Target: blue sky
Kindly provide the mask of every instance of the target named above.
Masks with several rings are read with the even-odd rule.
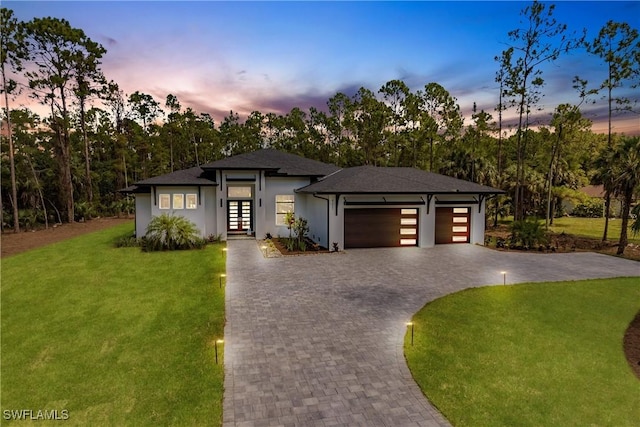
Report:
[[[515,1],[381,2],[168,2],[148,1],[136,2],[4,1],[3,5],[12,9],[20,20],[49,16],[67,19],[73,26],[81,29],[107,49],[102,68],[107,78],[115,80],[128,95],[137,90],[152,95],[163,104],[167,94],[175,94],[183,106],[209,113],[218,121],[232,109],[244,117],[252,111],[285,113],[295,106],[323,108],[329,98],[339,91],[352,95],[361,85],[375,92],[388,80],[401,79],[414,91],[436,81],[457,98],[463,112],[468,115],[474,102],[491,113],[498,101],[497,84],[493,81],[499,65],[493,59],[509,46],[508,32],[520,26],[520,11],[532,3]],[[555,1],[554,17],[573,31],[587,30],[587,39],[592,40],[609,19],[626,23],[640,29],[640,2]],[[570,83],[576,73],[596,84],[604,79],[605,67],[599,60],[582,51],[577,51],[544,68],[545,81],[542,115],[550,115],[559,103],[576,103],[578,99]],[[638,117],[628,117],[615,123],[617,132],[633,133],[640,127]],[[588,114],[596,123],[605,118],[605,102],[599,102]]]

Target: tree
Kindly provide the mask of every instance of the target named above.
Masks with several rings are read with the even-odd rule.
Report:
[[[640,80],[640,43],[638,31],[632,28],[626,23],[619,23],[609,20],[606,25],[601,29],[598,35],[592,42],[587,44],[587,51],[601,58],[607,65],[607,78],[598,86],[597,91],[606,90],[606,97],[608,105],[608,145],[612,147],[612,115],[614,111],[630,111],[631,103],[629,99],[621,96],[615,97],[614,90],[623,86],[625,82],[630,81],[632,88],[638,87]],[[608,215],[611,199],[611,194],[607,191],[605,195],[605,223],[602,241],[607,240],[608,228]]]
[[[337,164],[345,166],[351,164],[351,160],[353,156],[352,138],[348,126],[349,119],[352,114],[353,108],[351,99],[346,94],[339,92],[327,101],[327,105],[329,110],[329,116],[327,120],[327,126],[329,134],[329,141],[332,146]]]
[[[127,163],[126,159],[127,155],[127,141],[123,128],[125,109],[124,93],[115,82],[111,81],[107,85],[104,100],[108,107],[110,107],[111,116],[113,117],[113,129],[114,133],[113,137],[114,143],[118,150],[115,154],[117,159],[121,160],[121,167],[116,167],[122,173],[118,174],[120,185],[129,186],[128,182]]]
[[[391,157],[393,166],[399,166],[402,148],[402,140],[404,139],[399,136],[400,132],[404,130],[406,124],[405,113],[405,103],[410,91],[406,84],[400,80],[391,80],[381,87],[379,91],[383,96],[383,100],[388,106],[390,110],[388,117],[387,129],[390,134],[388,139],[392,153]]]
[[[55,18],[35,18],[26,24],[26,40],[32,65],[25,74],[29,80],[32,96],[50,108],[51,115],[49,123],[55,134],[55,144],[60,180],[60,200],[64,207],[65,218],[69,222],[74,222],[74,188],[71,170],[72,158],[70,136],[70,122],[69,99],[75,89],[83,93],[85,88],[79,88],[78,81],[87,76],[87,70],[95,70],[105,50],[102,46],[92,41],[82,30],[71,27],[68,21]]]
[[[128,97],[131,108],[132,117],[135,119],[141,120],[142,127],[145,132],[148,131],[148,127],[156,118],[162,114],[160,107],[160,104],[150,95],[136,91]]]
[[[377,99],[374,93],[362,86],[353,98],[352,103],[353,109],[352,124],[357,140],[357,145],[362,156],[362,160],[365,165],[379,165],[384,156],[384,137],[383,133],[386,124],[389,111],[388,107]]]
[[[521,13],[523,27],[511,31],[507,34],[514,45],[503,52],[501,58],[496,58],[500,63],[504,78],[500,80],[505,90],[504,95],[509,98],[509,103],[516,107],[518,116],[517,141],[516,155],[517,159],[517,170],[514,200],[514,219],[519,220],[523,218],[522,200],[524,183],[524,160],[526,156],[526,138],[532,106],[539,101],[541,95],[540,90],[544,83],[541,66],[545,63],[554,61],[562,54],[580,45],[582,41],[564,35],[567,28],[565,24],[559,24],[552,15],[555,8],[553,4],[547,8],[545,4],[534,1],[532,5],[525,7]]]
[[[421,126],[425,131],[429,144],[429,171],[434,171],[434,158],[435,160],[434,145],[438,142],[446,142],[457,137],[462,129],[463,121],[457,101],[446,89],[437,83],[433,82],[427,84],[424,91],[421,95],[422,100],[421,107],[427,114],[421,117]]]
[[[49,179],[51,158],[48,153],[41,150],[42,145],[39,140],[40,136],[38,129],[40,122],[40,117],[27,109],[11,110],[11,121],[14,125],[16,146],[18,150],[22,172],[20,176],[20,195],[23,205],[37,211],[38,207],[42,211],[45,228],[48,228],[48,217],[43,188],[43,180],[39,176],[45,173],[45,180]]]
[[[169,94],[166,99],[165,106],[169,108],[170,112],[168,116],[168,121],[163,128],[168,134],[168,139],[170,146],[170,168],[171,172],[174,172],[174,140],[179,132],[178,125],[180,118],[180,114],[181,106],[176,96]]]
[[[223,153],[227,156],[229,156],[243,153],[242,148],[242,128],[240,122],[239,115],[230,110],[229,115],[225,117],[219,127],[220,136],[222,145]]]
[[[137,91],[129,96],[128,103],[131,109],[130,113],[132,120],[137,120],[142,132],[137,134],[134,140],[130,140],[130,144],[134,147],[136,152],[139,156],[142,178],[146,178],[151,174],[150,169],[151,167],[150,162],[158,153],[151,148],[153,144],[150,133],[151,133],[153,121],[162,114],[159,103],[150,95]],[[132,144],[135,139],[136,144]],[[133,124],[129,123],[130,127]]]
[[[9,102],[9,94],[15,91],[17,84],[13,79],[7,79],[8,71],[7,67],[14,72],[19,72],[22,68],[22,61],[26,58],[26,53],[24,43],[24,35],[22,31],[22,23],[18,22],[13,16],[13,11],[6,8],[0,8],[0,25],[3,29],[0,33],[0,50],[2,83],[5,102],[5,116],[7,124],[7,135],[9,147],[8,151],[9,155],[11,188],[13,215],[13,224],[14,232],[20,232],[18,214],[17,189],[14,153],[13,133]]]
[[[561,104],[556,109],[553,116],[551,124],[555,129],[555,136],[551,138],[551,148],[548,172],[547,177],[547,198],[545,228],[553,223],[552,194],[553,185],[559,169],[562,157],[568,146],[578,137],[579,133],[590,128],[591,122],[587,119],[583,118],[579,108],[581,105]]]
[[[90,205],[93,201],[93,185],[91,175],[91,162],[90,145],[86,130],[87,112],[87,103],[92,96],[100,95],[104,94],[106,86],[106,80],[102,72],[99,67],[99,60],[106,52],[105,48],[91,41],[92,45],[90,49],[87,49],[88,53],[87,57],[83,60],[77,63],[76,76],[76,85],[73,91],[78,103],[79,109],[79,121],[84,150],[85,168],[85,184],[87,192],[87,198]]]
[[[616,146],[611,154],[612,158],[613,173],[612,190],[614,195],[622,197],[622,216],[621,231],[617,253],[618,255],[622,255],[628,243],[628,237],[627,230],[633,196],[640,190],[640,137],[626,137]]]

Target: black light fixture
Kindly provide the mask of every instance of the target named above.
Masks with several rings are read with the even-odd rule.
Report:
[[[414,342],[414,326],[415,324],[412,320],[411,322],[407,322],[406,325],[411,327],[411,346],[413,346]]]

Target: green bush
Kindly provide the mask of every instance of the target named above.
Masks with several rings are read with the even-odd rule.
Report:
[[[96,216],[96,209],[88,202],[85,201],[81,202],[77,202],[74,207],[74,217],[76,221],[82,221],[89,220]]]
[[[149,251],[175,250],[190,249],[200,249],[206,246],[206,240],[201,237],[199,231],[194,223],[181,216],[176,216],[165,214],[153,217],[147,228],[144,243],[144,250]]]
[[[604,207],[603,200],[595,198],[591,198],[580,204],[579,204],[573,209],[572,214],[574,216],[580,217],[595,218],[599,218],[603,217]]]
[[[516,247],[521,246],[526,249],[535,247],[536,246],[547,242],[545,231],[541,222],[536,218],[529,218],[531,219],[522,220],[513,222],[511,226],[511,234],[512,245]]]
[[[144,244],[143,239],[139,239],[132,235],[126,235],[117,238],[114,243],[115,247],[119,248],[130,247],[142,247]]]

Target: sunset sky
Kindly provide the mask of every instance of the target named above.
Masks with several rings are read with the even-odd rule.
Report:
[[[532,3],[511,1],[432,2],[221,2],[217,1],[173,2],[144,1],[138,2],[4,1],[3,6],[13,9],[18,19],[25,21],[44,16],[63,18],[108,49],[102,67],[107,78],[116,81],[127,94],[138,91],[150,94],[163,105],[167,94],[175,94],[183,106],[211,114],[218,122],[232,109],[244,119],[251,111],[286,113],[293,107],[325,109],[327,100],[340,91],[352,96],[361,85],[375,92],[387,81],[400,78],[414,91],[436,81],[455,96],[464,114],[469,116],[473,103],[492,113],[498,101],[498,88],[494,80],[498,65],[493,59],[509,46],[508,32],[520,27],[520,10]],[[575,74],[597,85],[605,79],[606,69],[602,61],[580,49],[546,67],[542,117],[546,121],[558,103],[578,103],[577,93],[571,88]],[[558,1],[554,15],[558,22],[567,24],[570,32],[586,28],[588,40],[592,40],[608,20],[626,22],[636,29],[640,28],[640,2]],[[595,122],[594,131],[604,131],[602,121],[606,119],[606,103],[595,97],[598,102],[585,114]],[[639,134],[640,120],[636,114],[617,121],[614,131]],[[639,99],[638,92],[625,89],[618,92]]]

